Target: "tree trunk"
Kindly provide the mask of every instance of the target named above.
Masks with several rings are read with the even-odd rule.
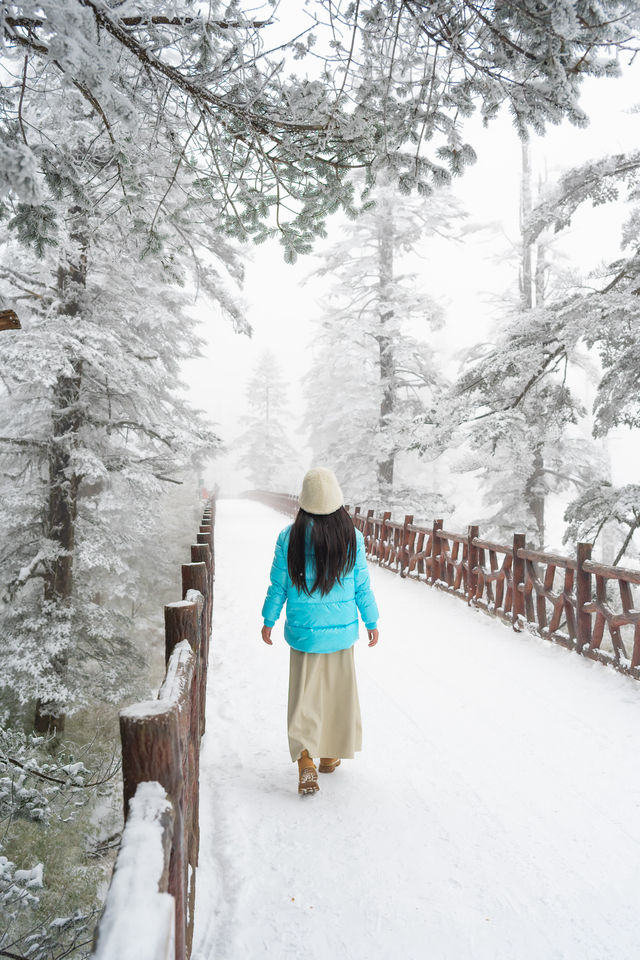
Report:
[[[545,543],[545,497],[541,487],[544,477],[544,464],[541,444],[535,447],[532,473],[526,482],[525,493],[528,506],[533,516],[537,531],[538,542],[537,547],[543,550]]]
[[[534,307],[533,289],[532,244],[526,240],[525,231],[525,225],[532,209],[531,174],[530,151],[528,141],[522,140],[522,169],[520,207],[520,227],[522,246],[522,254],[520,284],[521,305],[523,310],[530,310]]]
[[[546,257],[547,248],[545,242],[539,241],[536,247],[535,291],[536,306],[540,306],[544,303],[547,274],[549,264],[548,263]]]
[[[77,437],[83,418],[80,402],[82,381],[82,360],[76,356],[69,356],[70,371],[58,374],[52,393],[52,431],[48,454],[49,482],[49,494],[46,519],[46,536],[58,546],[59,554],[50,566],[44,584],[44,598],[47,609],[57,629],[70,631],[71,601],[73,590],[73,557],[78,494],[80,478],[73,468],[72,459]],[[80,296],[86,282],[86,244],[82,243],[78,264],[63,264],[58,268],[57,286],[61,304],[60,314],[69,318],[76,317],[80,310]],[[64,729],[66,706],[62,701],[37,699],[34,724],[36,731],[61,733]],[[59,680],[64,682],[68,668],[68,644],[63,644],[61,650],[51,661],[51,669]]]
[[[379,348],[379,365],[381,389],[381,399],[379,413],[379,430],[383,451],[379,453],[377,465],[377,477],[380,497],[383,501],[392,492],[396,451],[394,439],[390,434],[391,422],[395,408],[397,388],[393,336],[389,328],[395,312],[390,306],[392,295],[394,256],[394,228],[392,206],[384,200],[381,204],[381,216],[378,223],[379,315],[380,325],[377,340]]]
[[[538,246],[535,273],[533,267],[533,245],[526,240],[525,225],[532,208],[531,167],[529,142],[522,141],[522,165],[520,219],[522,250],[520,285],[521,306],[523,311],[528,311],[543,303],[546,264],[544,247],[541,242]],[[545,540],[545,500],[543,484],[544,474],[543,445],[539,443],[534,447],[533,469],[525,484],[525,497],[537,530],[538,546],[543,548]],[[538,424],[533,424],[533,429],[537,428]]]

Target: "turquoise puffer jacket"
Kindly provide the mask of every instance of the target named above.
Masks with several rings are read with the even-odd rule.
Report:
[[[357,546],[355,566],[323,597],[318,590],[309,595],[295,588],[288,573],[287,556],[291,524],[278,535],[270,577],[271,581],[262,610],[265,626],[273,626],[286,602],[285,640],[294,649],[305,652],[328,653],[351,647],[358,637],[358,610],[368,630],[377,627],[378,609],[370,584],[363,535],[356,529]],[[313,556],[307,556],[306,578],[308,585],[313,582],[315,575]]]

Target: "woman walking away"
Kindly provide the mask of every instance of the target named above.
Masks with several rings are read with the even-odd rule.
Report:
[[[291,648],[288,703],[288,736],[292,761],[299,762],[299,794],[311,794],[319,789],[317,772],[313,757],[319,757],[319,772],[332,773],[344,758],[352,758],[361,748],[361,718],[356,681],[353,646],[359,635],[358,610],[367,629],[370,648],[378,642],[378,609],[370,586],[363,535],[355,527],[343,505],[343,496],[333,471],[317,467],[305,475],[299,501],[300,508],[293,524],[284,529],[278,537],[271,572],[271,581],[263,607],[262,640],[271,646],[271,632],[286,600],[285,639]]]

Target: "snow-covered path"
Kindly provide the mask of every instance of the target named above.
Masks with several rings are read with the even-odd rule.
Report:
[[[439,591],[372,566],[372,579],[381,612],[379,647],[370,650],[361,639],[356,650],[364,733],[363,753],[320,781],[320,794],[298,798],[297,768],[288,757],[286,730],[288,650],[282,637],[282,619],[275,627],[273,649],[260,642],[260,611],[276,536],[288,519],[254,502],[219,501],[216,531],[216,589],[205,737],[201,761],[201,841],[193,960],[253,960],[263,957],[330,960],[630,960],[640,954],[640,684],[526,634],[517,634]]]

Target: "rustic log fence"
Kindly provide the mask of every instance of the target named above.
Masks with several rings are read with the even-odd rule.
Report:
[[[633,588],[640,586],[640,571],[597,563],[591,560],[592,544],[579,542],[575,557],[530,549],[523,534],[515,533],[509,546],[482,539],[477,525],[469,526],[465,534],[444,529],[443,519],[434,520],[431,527],[416,525],[409,514],[402,521],[393,520],[388,510],[381,516],[357,506],[348,510],[356,526],[363,533],[368,558],[404,577],[420,581],[447,591],[509,624],[517,631],[525,628],[546,639],[560,644],[584,656],[604,663],[636,679],[640,679],[640,597],[634,601]],[[298,509],[298,496],[257,490],[252,497],[293,517]]]
[[[191,546],[191,562],[181,565],[182,599],[165,607],[165,648],[166,676],[156,699],[135,704],[120,711],[124,796],[125,827],[110,887],[96,932],[93,957],[106,960],[188,960],[192,943],[199,840],[198,796],[200,739],[205,729],[205,694],[213,600],[215,499],[206,504],[196,543]]]

